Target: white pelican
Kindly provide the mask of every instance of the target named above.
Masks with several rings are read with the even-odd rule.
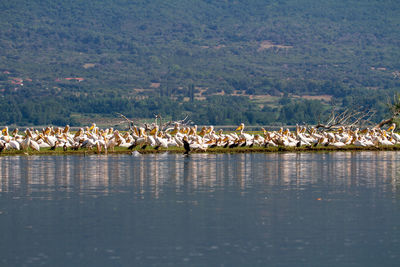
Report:
[[[2,130],[2,134],[1,139],[7,142],[8,142],[12,139],[11,138],[8,132],[8,128],[7,126]]]
[[[21,148],[20,143],[14,140],[10,140],[7,144],[6,142],[6,149],[8,150],[10,149],[21,150]]]
[[[244,123],[241,123],[237,128],[235,131],[240,131],[240,133],[239,137],[243,138],[247,141],[251,141],[253,138],[253,136],[249,134],[243,132],[244,130]]]

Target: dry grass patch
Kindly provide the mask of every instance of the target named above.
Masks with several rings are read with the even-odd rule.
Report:
[[[293,46],[279,45],[274,44],[269,41],[265,40],[266,41],[262,41],[257,50],[259,52],[268,49],[275,49],[273,48],[280,49],[289,49],[293,48]]]
[[[84,67],[86,69],[95,67],[96,65],[92,63],[87,63],[83,65],[83,69]]]
[[[301,98],[311,100],[320,100],[328,102],[331,101],[332,97],[331,95],[318,95],[314,96],[308,95],[305,95],[301,96]]]

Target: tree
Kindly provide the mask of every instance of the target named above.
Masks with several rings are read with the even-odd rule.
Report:
[[[387,104],[390,111],[391,116],[390,117],[383,120],[374,127],[376,128],[380,128],[385,125],[393,123],[394,121],[399,119],[400,111],[400,94],[395,94],[393,98],[393,100],[387,102],[389,103]]]

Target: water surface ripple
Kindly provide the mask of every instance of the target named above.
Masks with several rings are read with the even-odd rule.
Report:
[[[400,152],[335,152],[326,153],[226,154],[194,154],[188,157],[176,154],[87,156],[22,156],[0,157],[0,266],[271,266],[396,266],[400,261]]]

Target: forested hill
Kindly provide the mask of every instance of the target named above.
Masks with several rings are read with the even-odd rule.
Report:
[[[328,108],[329,103],[344,107],[355,105],[378,110],[376,120],[384,115],[386,97],[400,89],[400,5],[394,0],[372,0],[368,1],[350,0],[163,0],[144,1],[126,0],[15,0],[0,2],[0,124],[49,124],[78,123],[83,114],[99,114],[112,117],[117,111],[133,118],[153,117],[153,113],[159,113],[166,117],[181,118],[187,113],[198,123],[236,123],[242,121],[253,124],[315,122]]]

